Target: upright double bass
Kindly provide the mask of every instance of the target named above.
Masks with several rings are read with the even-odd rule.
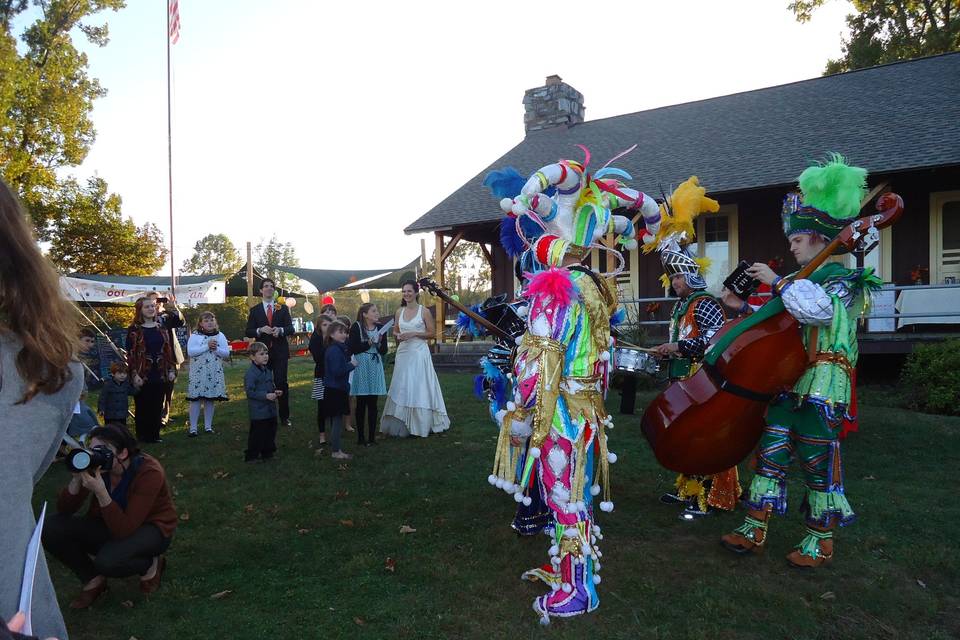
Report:
[[[642,418],[642,430],[662,467],[682,473],[707,475],[720,472],[741,462],[759,442],[764,426],[764,416],[768,403],[778,394],[791,388],[807,368],[810,360],[803,346],[800,324],[784,308],[780,298],[774,298],[751,316],[728,323],[713,337],[701,367],[693,376],[673,383],[650,404]],[[893,224],[903,211],[903,200],[894,193],[885,193],[877,199],[876,213],[854,220],[822,251],[791,279],[807,279],[839,248],[863,247],[878,238],[878,230]]]

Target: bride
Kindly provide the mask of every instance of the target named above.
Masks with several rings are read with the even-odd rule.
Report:
[[[402,286],[402,307],[397,311],[393,333],[399,344],[396,354],[394,370],[379,431],[388,435],[403,437],[410,435],[425,437],[430,434],[447,430],[450,425],[439,383],[433,366],[429,348],[425,340],[434,334],[434,321],[430,312],[417,302],[419,287],[415,281],[405,281]]]

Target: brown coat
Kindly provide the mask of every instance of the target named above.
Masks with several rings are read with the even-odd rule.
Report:
[[[154,524],[166,538],[170,538],[176,529],[178,518],[163,468],[156,459],[146,454],[142,454],[143,461],[128,489],[126,510],[114,501],[102,509],[97,500],[93,499],[85,517],[103,519],[114,538],[121,539],[130,535],[145,523]],[[74,513],[80,509],[91,492],[82,487],[77,495],[71,495],[67,489],[61,490],[57,504],[57,510],[61,513]]]

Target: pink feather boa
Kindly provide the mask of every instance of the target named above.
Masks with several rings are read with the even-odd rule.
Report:
[[[561,268],[553,267],[535,275],[525,274],[529,281],[526,292],[527,298],[538,299],[538,306],[557,308],[568,306],[577,295],[575,285],[568,270]],[[539,309],[533,309],[534,313]]]

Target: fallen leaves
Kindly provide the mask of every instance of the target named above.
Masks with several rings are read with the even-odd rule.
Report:
[[[416,529],[405,524],[400,527],[399,532],[399,533],[404,534],[408,534],[413,533],[417,531]]]
[[[869,475],[863,478],[864,481],[874,481],[878,479],[876,477],[872,475]]]
[[[390,572],[395,572],[396,568],[396,561],[391,557],[387,557],[384,563],[384,569]]]
[[[351,519],[342,519],[338,521],[340,525],[346,527],[353,527],[355,522]]]
[[[130,600],[125,600],[120,603],[122,607],[128,608],[132,608],[134,607],[134,603]]]
[[[835,600],[836,596],[834,592],[830,591],[829,591],[820,595],[820,599],[825,600]]]
[[[184,512],[179,516],[179,520],[183,522],[186,522],[190,520],[190,516],[189,512]]]
[[[338,490],[335,495],[335,499],[341,499],[345,498],[349,495],[349,491],[345,490]]]
[[[256,510],[253,504],[246,504],[243,509],[245,513],[252,513]]]
[[[917,584],[922,588],[926,589],[927,587],[926,583],[920,579],[916,579]]]
[[[176,479],[183,479],[184,477],[185,476],[181,473],[177,473],[175,476]]]
[[[212,594],[210,597],[211,600],[220,600],[225,598],[234,592],[228,589],[229,590],[225,590]]]
[[[365,622],[362,618],[356,617],[353,618],[354,623],[358,625],[358,626],[362,626],[366,623]]]
[[[218,471],[213,474],[213,479],[223,479],[227,478],[230,474],[229,472],[222,471]]]
[[[297,533],[301,535],[304,535],[310,532],[310,529],[306,528],[297,528]]]

